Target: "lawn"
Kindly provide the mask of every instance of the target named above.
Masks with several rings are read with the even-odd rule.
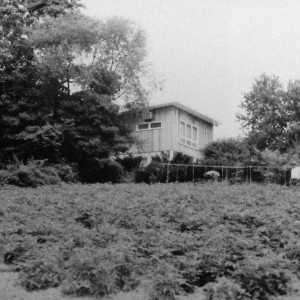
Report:
[[[39,187],[35,189],[5,186],[0,189],[0,251],[5,265],[18,272],[17,282],[28,291],[59,287],[64,295],[102,297],[143,291],[142,299],[156,300],[165,299],[196,299],[194,294],[201,293],[205,299],[293,299],[285,297],[298,295],[295,288],[300,270],[300,192],[297,187],[287,187],[276,185],[228,185],[224,183],[188,184],[121,184],[117,185],[103,184],[87,185],[75,184]]]

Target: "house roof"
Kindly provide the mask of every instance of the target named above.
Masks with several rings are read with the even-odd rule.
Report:
[[[173,106],[186,112],[196,117],[206,121],[216,126],[220,125],[220,122],[217,121],[205,115],[178,102],[170,102],[168,103],[167,103],[156,105],[150,107],[150,110],[152,110],[169,106]]]

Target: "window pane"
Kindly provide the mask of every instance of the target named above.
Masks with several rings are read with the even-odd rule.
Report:
[[[190,146],[191,146],[191,141],[188,141],[187,139],[187,145]]]
[[[186,130],[186,135],[187,139],[191,139],[191,125],[187,124],[186,128],[187,132]]]
[[[142,124],[138,124],[138,130],[141,130],[148,129],[149,125],[148,123],[144,123]]]
[[[150,124],[150,128],[160,128],[161,126],[161,122],[155,122],[157,123],[152,123]]]
[[[195,142],[197,142],[197,128],[195,127],[193,127],[193,131],[192,140]]]
[[[185,123],[184,122],[180,122],[180,135],[181,137],[185,137]]]

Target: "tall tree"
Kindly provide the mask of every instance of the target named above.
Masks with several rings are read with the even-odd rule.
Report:
[[[241,105],[241,106],[245,113],[237,115],[238,120],[241,122],[241,127],[247,130],[248,138],[249,142],[255,145],[258,149],[262,150],[266,148],[284,150],[287,146],[288,143],[286,134],[289,120],[290,117],[287,111],[287,95],[282,86],[278,77],[263,74],[256,80],[252,87],[251,91],[244,95],[244,100]]]
[[[4,0],[0,2],[0,45],[1,49],[0,54],[0,159],[5,161],[10,159],[14,154],[21,153],[24,151],[22,143],[16,137],[28,126],[43,126],[47,119],[45,114],[42,109],[43,105],[43,101],[41,101],[39,84],[40,80],[37,72],[35,58],[35,52],[29,39],[32,29],[35,24],[39,23],[41,17],[47,16],[52,17],[65,14],[78,6],[74,1],[62,1],[64,0],[50,1],[18,0]]]
[[[2,108],[0,119],[0,147],[6,161],[14,153],[25,160],[29,157],[38,158],[47,158],[54,161],[64,158],[73,161],[83,160],[90,156],[105,157],[110,153],[127,147],[132,141],[131,134],[117,121],[120,99],[129,107],[139,107],[145,105],[147,93],[141,82],[145,71],[145,37],[143,31],[130,21],[116,18],[103,22],[89,18],[75,11],[79,4],[75,1],[26,1],[4,1],[0,6],[6,17],[0,24],[3,28],[7,28],[0,40],[6,47],[3,56],[3,66],[0,70],[2,79],[0,108]],[[11,52],[21,44],[21,51]],[[11,14],[16,16],[10,20]],[[12,33],[14,40],[10,40]]]

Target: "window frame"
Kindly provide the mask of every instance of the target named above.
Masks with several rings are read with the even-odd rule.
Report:
[[[180,144],[193,149],[198,150],[199,150],[199,127],[185,121],[181,120],[180,119],[179,128],[179,142]],[[189,126],[190,128],[190,138],[187,137],[188,130],[187,129]],[[196,132],[196,140],[194,140],[194,134],[193,136],[194,130],[195,128]],[[182,126],[184,123],[184,130],[181,129],[183,129]],[[182,131],[184,131],[184,136],[182,135]]]
[[[141,123],[136,125],[136,131],[141,131],[156,130],[161,129],[162,127],[163,122],[159,121],[153,121],[151,122],[147,122]],[[155,124],[156,123],[160,123],[160,127],[151,128],[151,124]],[[140,129],[137,127],[141,125],[147,125],[147,128],[143,129]]]

